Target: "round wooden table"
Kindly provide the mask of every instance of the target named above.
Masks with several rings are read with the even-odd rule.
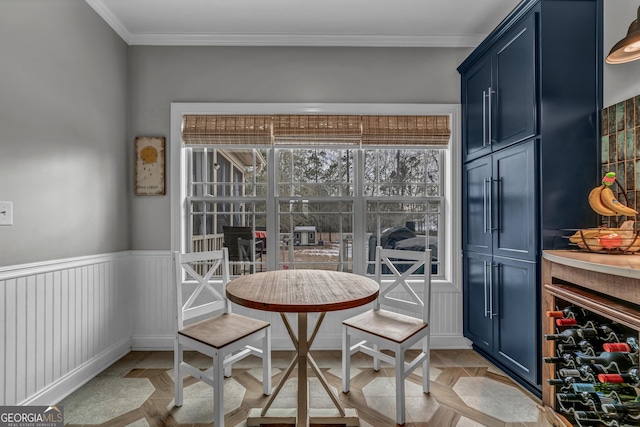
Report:
[[[370,278],[350,273],[321,270],[278,270],[240,276],[227,284],[226,291],[227,297],[233,302],[243,306],[259,310],[279,312],[296,350],[296,354],[263,410],[252,411],[247,421],[249,427],[262,424],[289,423],[280,416],[267,417],[267,412],[294,368],[298,365],[298,403],[294,421],[296,426],[309,426],[310,422],[325,424],[329,421],[347,425],[358,425],[357,414],[349,417],[339,403],[338,398],[327,382],[309,351],[313,341],[327,312],[347,309],[361,306],[375,300],[379,292],[379,284]],[[310,415],[308,403],[308,366],[312,369],[335,405],[339,413],[335,416],[319,410],[317,419]],[[311,335],[307,336],[307,313],[321,313]],[[297,313],[297,337],[293,330],[285,313]],[[260,412],[254,417],[253,412]]]

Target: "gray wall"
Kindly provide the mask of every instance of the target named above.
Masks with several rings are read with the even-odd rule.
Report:
[[[170,219],[169,196],[134,196],[132,190],[133,138],[139,135],[169,136],[170,102],[330,102],[459,103],[459,78],[455,69],[471,49],[386,48],[170,47],[127,46],[83,0],[1,0],[0,9],[0,201],[14,202],[14,226],[0,228],[0,266],[131,249],[170,249]],[[604,106],[640,93],[640,60],[628,64],[604,66]],[[638,8],[635,0],[605,1],[605,52],[624,35]],[[131,89],[129,100],[127,78]]]
[[[165,47],[133,46],[130,57],[131,93],[131,139],[138,135],[155,135],[169,137],[170,102],[217,102],[376,103],[460,103],[460,82],[456,68],[472,50],[470,49],[412,48],[232,47]],[[170,249],[170,195],[165,196],[134,196],[132,203],[132,249]]]
[[[606,107],[640,94],[640,59],[632,62],[623,64],[604,64],[603,74],[604,78],[603,106]],[[618,41],[625,37],[630,24],[636,19],[638,8],[640,4],[637,0],[606,0],[604,4],[604,34],[603,43],[605,57]]]
[[[0,9],[0,201],[12,201],[14,208],[14,226],[0,226],[0,266],[20,264],[124,250],[129,248],[130,227],[129,204],[130,185],[129,181],[127,127],[127,46],[83,0],[1,0]]]

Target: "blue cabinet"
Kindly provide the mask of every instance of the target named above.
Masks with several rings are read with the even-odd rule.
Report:
[[[489,267],[493,261],[493,257],[490,255],[472,252],[466,252],[463,258],[463,304],[465,309],[465,313],[463,326],[465,338],[466,337],[473,341],[475,347],[489,354],[493,354],[494,336],[494,323],[488,312],[489,304],[488,306],[490,284]]]
[[[494,257],[490,271],[495,288],[492,293],[491,310],[490,315],[494,320],[495,335],[492,353],[497,361],[519,375],[530,384],[539,384],[540,366],[540,349],[538,345],[541,337],[538,323],[539,313],[539,287],[535,285],[537,281],[536,263],[509,258]]]
[[[536,188],[536,140],[522,143],[498,152],[491,156],[485,156],[464,165],[463,185],[464,189],[463,214],[463,238],[465,251],[531,260],[535,260],[537,252],[536,216],[537,209]]]
[[[465,147],[464,152],[465,160],[471,160],[534,136],[536,132],[536,58],[535,53],[536,15],[530,14],[507,32],[485,56],[479,60],[465,73],[462,83],[463,114]]]
[[[464,275],[463,302],[465,306],[464,328],[465,336],[473,341],[475,348],[484,354],[489,355],[502,366],[532,384],[538,381],[538,354],[536,346],[530,344],[538,342],[539,330],[537,326],[538,312],[536,303],[538,292],[537,286],[531,286],[536,280],[536,263],[510,258],[496,257],[470,252],[464,256]]]
[[[490,229],[493,239],[493,255],[530,260],[535,260],[537,253],[537,216],[536,179],[537,173],[535,152],[537,141],[533,140],[525,143],[516,145],[496,153],[492,157],[493,172],[490,199],[494,207],[491,208]]]
[[[595,226],[597,218],[588,205],[588,193],[599,179],[601,87],[602,81],[602,0],[523,0],[457,69],[461,75],[462,127],[463,150],[462,219],[464,334],[477,350],[534,393],[540,394],[541,350],[540,266],[542,250],[566,248],[568,230]]]
[[[490,214],[493,206],[491,197],[492,165],[492,156],[485,156],[463,166],[463,184],[464,192],[462,217],[463,225],[463,250],[467,252],[473,252],[485,254],[493,254]]]

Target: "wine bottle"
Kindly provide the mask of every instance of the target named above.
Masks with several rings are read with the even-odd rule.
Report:
[[[574,345],[583,340],[583,338],[578,334],[579,329],[575,328],[566,329],[560,333],[554,334],[545,334],[544,336],[546,340],[551,340],[555,341],[559,343],[572,344]]]
[[[556,396],[557,400],[561,402],[574,403],[578,403],[599,410],[603,403],[622,403],[616,399],[616,396],[606,396],[602,393],[596,392],[577,392],[575,393],[557,393]]]
[[[585,328],[581,329],[579,333],[581,337],[585,338],[596,337],[600,337],[603,341],[614,342],[619,342],[623,341],[627,337],[623,333],[621,328],[617,324],[607,323],[602,323],[594,326],[593,328]]]
[[[580,307],[574,306],[568,306],[561,310],[551,311],[546,312],[547,317],[555,318],[556,326],[562,327],[569,326],[575,326],[582,325],[582,327],[594,327],[601,322],[601,318],[587,311]]]
[[[626,383],[633,387],[640,387],[640,369],[636,366],[627,370],[626,373],[618,374],[602,373],[598,374],[598,380],[603,383]]]
[[[638,340],[634,337],[629,337],[623,342],[610,342],[602,344],[603,349],[608,352],[619,352],[638,353]]]
[[[587,313],[583,308],[576,306],[571,305],[562,309],[553,311],[547,311],[546,314],[547,317],[556,318],[575,318],[584,317]]]
[[[631,414],[633,415],[640,414],[640,402],[633,402],[618,404],[603,404],[602,407],[603,412],[611,414],[617,413],[618,414]]]
[[[603,352],[596,356],[590,356],[583,354],[578,355],[575,359],[575,363],[578,365],[585,364],[598,364],[603,366],[608,373],[620,373],[624,372],[638,364],[637,356],[632,353],[616,352]],[[613,370],[615,372],[609,372]]]
[[[594,328],[597,324],[597,320],[591,318],[587,318],[581,319],[582,323],[579,319],[573,318],[560,318],[555,320],[556,326],[561,327],[570,327],[589,328]]]
[[[561,354],[569,352],[578,352],[582,353],[586,355],[595,356],[596,352],[592,344],[586,340],[582,340],[575,344],[558,344],[557,349]]]
[[[569,368],[577,368],[576,360],[579,356],[590,357],[590,355],[585,353],[573,351],[564,351],[566,352],[561,352],[559,356],[549,357],[544,357],[543,360],[546,363],[554,363],[554,364]]]
[[[579,378],[584,382],[588,382],[595,383],[598,379],[598,375],[606,373],[603,367],[598,365],[580,365],[572,369],[562,368],[558,370],[558,373],[561,377],[572,376]]]
[[[580,377],[572,376],[564,376],[566,377],[554,378],[548,378],[547,381],[548,384],[556,387],[560,386],[560,388],[564,389],[570,386],[575,383],[577,383],[583,381]]]
[[[637,389],[626,384],[622,384],[604,383],[600,384],[586,383],[573,383],[570,387],[574,393],[594,392],[605,397],[610,397],[621,402],[624,401],[631,401],[636,399],[639,397]]]
[[[576,332],[579,336],[592,342],[592,340],[597,338],[604,343],[626,343],[629,347],[629,352],[638,352],[639,348],[637,333],[636,331],[626,332],[616,324],[600,324],[602,325],[597,325],[593,328],[587,328],[577,329]]]

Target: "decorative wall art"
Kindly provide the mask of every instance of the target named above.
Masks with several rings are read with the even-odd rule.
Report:
[[[135,164],[135,195],[165,195],[165,137],[136,137],[135,142],[136,161]]]

